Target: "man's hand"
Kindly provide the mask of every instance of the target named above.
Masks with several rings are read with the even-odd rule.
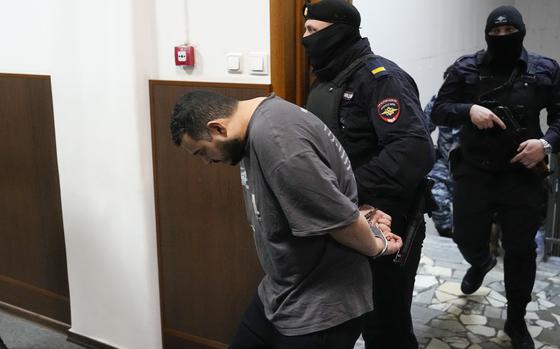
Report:
[[[361,205],[359,209],[361,214],[365,216],[370,226],[377,224],[377,226],[384,234],[391,233],[391,227],[392,217],[380,210],[373,207],[369,205]]]
[[[402,238],[390,232],[391,217],[381,211],[370,207],[360,207],[360,215],[354,222],[347,226],[333,230],[329,233],[336,241],[345,246],[353,249],[367,256],[372,257],[378,256],[384,249],[385,244],[382,238],[373,234],[371,227],[375,225],[387,240],[387,249],[383,255],[388,255],[396,253],[402,246]]]
[[[495,123],[496,124],[503,129],[506,129],[506,126],[501,119],[497,116],[489,109],[479,105],[474,104],[470,109],[469,113],[471,121],[478,129],[486,129],[493,128]]]
[[[386,238],[388,243],[388,247],[384,255],[391,255],[396,253],[399,251],[403,244],[401,237],[391,232],[391,227],[392,217],[380,210],[373,207],[369,205],[363,205],[359,207],[361,215],[364,215],[370,226],[376,225]]]
[[[511,161],[511,163],[519,162],[527,168],[532,168],[538,163],[544,159],[545,155],[544,145],[540,140],[536,139],[530,139],[520,144],[517,150],[517,154]]]
[[[391,255],[396,253],[402,248],[403,244],[401,237],[392,233],[384,233],[385,237],[386,238],[388,242],[388,246],[387,250],[384,255]]]

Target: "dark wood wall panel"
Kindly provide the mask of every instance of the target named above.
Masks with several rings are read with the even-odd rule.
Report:
[[[242,312],[255,292],[263,273],[257,261],[252,234],[247,222],[242,201],[239,168],[225,165],[206,166],[201,160],[186,153],[172,143],[169,130],[169,117],[178,98],[188,91],[199,89],[211,90],[239,99],[247,99],[270,94],[270,85],[215,84],[208,83],[162,81],[150,81],[151,109],[157,219],[161,297],[164,343],[165,349],[180,349],[226,348],[237,326]]]
[[[15,305],[19,307],[70,324],[70,317],[67,272],[56,150],[50,78],[46,76],[0,74],[0,301]]]

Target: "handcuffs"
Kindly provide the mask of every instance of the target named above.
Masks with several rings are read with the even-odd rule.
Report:
[[[387,239],[380,229],[374,224],[369,224],[376,210],[374,207],[371,211],[365,214],[364,215],[367,221],[370,226],[373,236],[380,239],[384,242],[384,246],[381,252],[376,255],[371,257],[373,259],[380,258],[378,257],[384,256],[388,248],[388,241]]]

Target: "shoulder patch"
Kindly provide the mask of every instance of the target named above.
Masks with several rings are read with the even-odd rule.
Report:
[[[395,123],[400,115],[400,101],[396,98],[386,98],[377,104],[377,113],[380,118],[384,121],[388,123]]]
[[[366,63],[366,67],[371,73],[375,78],[380,78],[389,75],[389,74],[381,61],[377,58],[370,58],[372,59],[368,59]]]

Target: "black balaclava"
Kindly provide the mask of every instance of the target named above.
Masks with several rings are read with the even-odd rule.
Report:
[[[361,38],[359,31],[361,19],[360,15],[357,9],[345,0],[323,0],[314,4],[309,3],[305,3],[303,9],[303,14],[306,20],[313,19],[328,22],[333,24],[321,30],[302,39],[302,43],[309,58],[314,72],[320,80],[327,80],[332,77],[331,68],[340,54],[344,52],[351,46]]]
[[[516,63],[523,49],[523,40],[526,34],[526,30],[521,13],[515,8],[511,6],[500,6],[491,12],[488,17],[485,29],[485,36],[492,65],[505,68],[512,68]],[[503,25],[510,25],[518,29],[518,32],[503,36],[494,36],[488,35],[489,31],[494,28]]]
[[[317,71],[326,67],[337,57],[339,52],[343,51],[348,47],[360,39],[359,29],[344,23],[334,23],[332,25],[302,39],[302,43],[309,58],[311,66]]]

